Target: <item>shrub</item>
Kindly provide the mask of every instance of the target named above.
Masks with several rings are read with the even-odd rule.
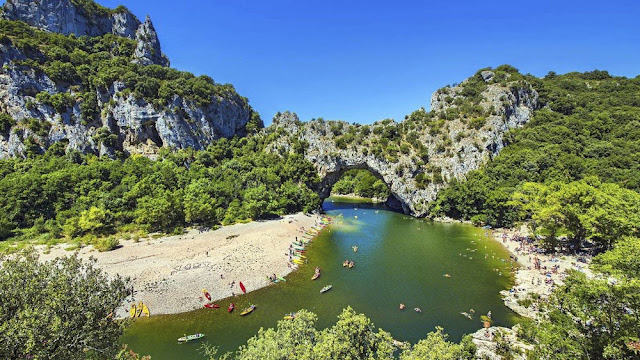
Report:
[[[7,135],[12,127],[16,124],[16,122],[9,114],[5,113],[0,113],[0,134],[2,134]]]
[[[110,251],[115,249],[120,245],[119,240],[112,236],[109,236],[109,237],[97,239],[93,244],[94,247],[100,252]]]
[[[472,119],[468,122],[468,126],[471,128],[478,130],[482,128],[486,123],[486,118],[484,117],[477,117]]]

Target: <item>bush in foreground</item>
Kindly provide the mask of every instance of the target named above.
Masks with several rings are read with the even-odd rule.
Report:
[[[0,256],[0,358],[7,359],[27,358],[42,359],[93,359],[114,358],[120,348],[119,339],[127,322],[114,319],[115,309],[120,306],[128,294],[129,280],[117,276],[111,280],[99,269],[95,267],[95,259],[85,263],[75,255],[42,263],[35,252],[31,251],[8,257]]]

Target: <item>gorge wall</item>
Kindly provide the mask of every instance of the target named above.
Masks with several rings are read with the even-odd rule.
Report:
[[[237,94],[232,86],[216,84],[206,76],[196,78],[191,74],[168,68],[169,61],[162,52],[156,32],[148,16],[143,23],[125,8],[108,9],[88,0],[8,0],[3,7],[0,36],[0,109],[4,119],[0,136],[0,158],[21,157],[30,152],[42,153],[54,144],[65,142],[65,151],[76,150],[86,153],[113,156],[118,152],[129,154],[143,153],[153,157],[160,147],[204,149],[214,139],[247,134],[246,126],[252,119],[258,126],[262,125],[245,98]]]

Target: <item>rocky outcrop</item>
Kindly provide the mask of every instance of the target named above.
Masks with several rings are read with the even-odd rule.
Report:
[[[90,1],[81,2],[70,0],[7,0],[4,6],[2,17],[7,20],[22,21],[31,26],[47,31],[69,35],[94,37],[112,34],[138,41],[137,45],[135,62],[146,65],[153,64],[164,66],[170,65],[167,58],[162,54],[157,36],[148,16],[143,24],[130,11],[123,7],[108,9]]]
[[[499,360],[506,359],[522,360],[527,359],[526,352],[532,350],[533,346],[526,344],[517,338],[517,328],[521,325],[515,325],[514,328],[496,327],[490,327],[485,329],[481,329],[471,334],[472,341],[476,347],[476,351],[475,355],[477,359]]]
[[[157,34],[149,17],[147,15],[145,22],[139,26],[136,33],[137,46],[134,55],[134,63],[142,65],[148,65],[155,64],[163,66],[169,66],[169,60],[161,51],[160,45]]]
[[[76,6],[71,0],[41,0],[37,1],[27,0],[7,0],[4,6],[3,18],[9,20],[22,21],[31,26],[47,31],[70,35],[95,37],[111,33],[116,35],[133,39],[136,31],[140,24],[137,18],[127,10],[112,12],[107,9],[95,7],[101,11],[92,12],[80,6]]]
[[[397,199],[405,213],[420,216],[427,215],[427,204],[435,199],[438,192],[454,179],[463,179],[468,172],[476,169],[493,157],[505,146],[503,135],[506,131],[522,126],[530,120],[533,112],[537,107],[537,92],[527,84],[489,84],[483,92],[480,104],[486,115],[467,120],[462,116],[446,121],[435,116],[421,122],[406,120],[400,123],[385,121],[366,126],[352,125],[345,122],[316,120],[304,123],[294,114],[288,112],[277,114],[273,121],[274,131],[281,131],[284,135],[270,145],[271,151],[291,151],[293,142],[302,141],[307,145],[305,157],[314,164],[322,181],[318,191],[322,198],[329,196],[332,187],[345,171],[352,169],[367,169],[387,184],[393,197]],[[461,97],[462,87],[440,89],[433,95],[431,101],[432,113],[442,113],[457,107],[455,99]],[[385,142],[389,143],[383,153],[371,151]],[[385,134],[401,134],[396,142],[390,142]],[[420,143],[423,148],[419,154],[414,143]],[[413,138],[413,147],[405,144],[408,138]],[[388,152],[393,146],[393,154]],[[431,180],[424,181],[425,176]]]

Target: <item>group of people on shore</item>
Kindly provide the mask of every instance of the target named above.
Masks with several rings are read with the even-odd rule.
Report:
[[[562,270],[563,268],[572,268],[583,271],[585,266],[580,263],[587,264],[592,256],[584,251],[575,256],[567,254],[560,258],[553,254],[548,255],[547,250],[540,246],[536,237],[524,236],[517,232],[514,234],[503,233],[501,236],[502,241],[505,245],[512,253],[512,258],[518,261],[518,256],[523,260],[521,262],[529,272],[524,280],[521,284],[523,286],[517,286],[510,290],[510,293],[519,292],[536,292],[547,293],[553,290],[559,281],[561,284],[566,275]],[[524,286],[530,281],[531,288]],[[544,287],[537,288],[535,287],[544,285]]]

